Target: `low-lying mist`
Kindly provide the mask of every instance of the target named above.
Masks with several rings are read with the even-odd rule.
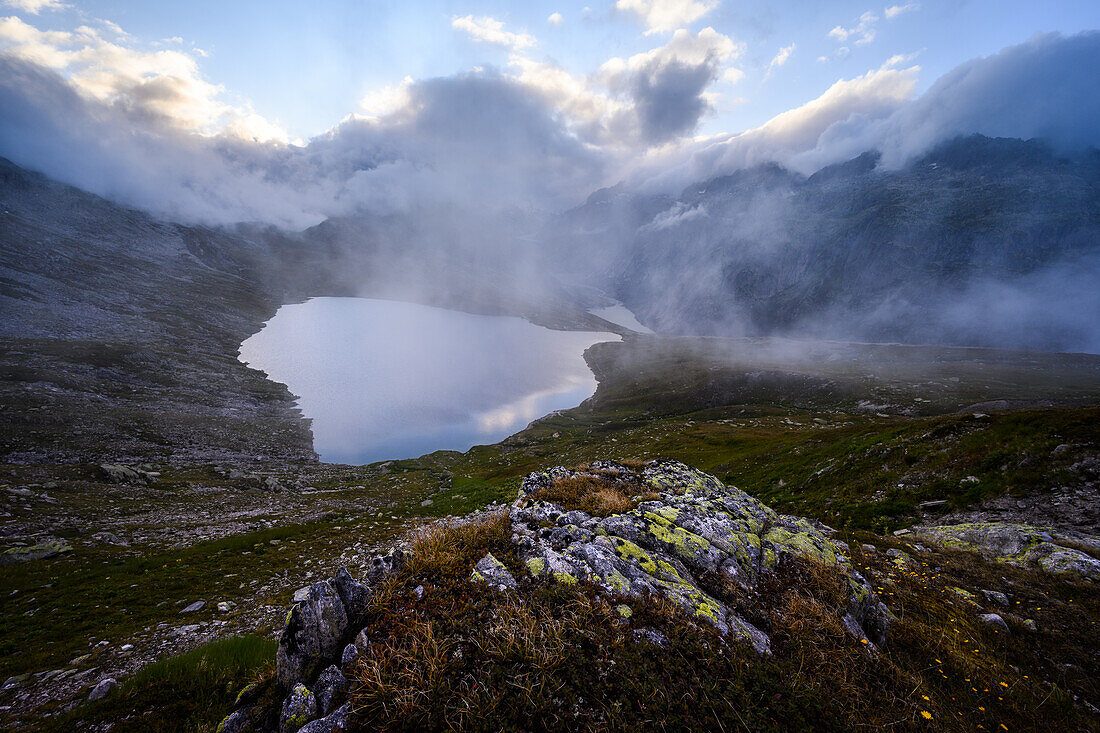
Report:
[[[281,260],[270,268],[295,296],[358,295],[403,299],[485,313],[513,313],[558,327],[578,327],[587,305],[576,286],[586,285],[625,303],[647,327],[663,332],[728,336],[771,334],[1096,351],[1100,342],[1096,289],[1100,222],[1100,85],[1100,32],[1041,35],[989,57],[966,62],[914,98],[918,69],[888,66],[836,84],[818,98],[746,133],[703,139],[634,136],[613,146],[564,107],[515,76],[490,69],[408,83],[402,104],[375,118],[353,116],[302,146],[186,132],[127,103],[89,98],[61,74],[8,51],[0,56],[0,155],[70,184],[167,219],[226,228],[254,242],[277,242]],[[689,105],[688,123],[703,114],[699,74],[684,74],[695,92],[662,96]],[[972,132],[1015,138],[1004,144],[975,143]]]

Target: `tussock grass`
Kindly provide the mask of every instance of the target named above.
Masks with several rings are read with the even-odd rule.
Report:
[[[555,503],[567,510],[580,510],[594,516],[605,517],[630,511],[643,501],[656,498],[657,494],[643,485],[636,476],[624,477],[596,470],[593,475],[579,475],[552,481],[549,486],[534,493],[532,498]],[[592,470],[583,465],[581,470]]]

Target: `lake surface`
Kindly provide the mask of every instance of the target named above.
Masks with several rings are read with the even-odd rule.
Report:
[[[621,303],[616,303],[615,305],[594,309],[590,309],[589,312],[610,322],[630,329],[643,334],[654,334],[654,331],[640,323],[634,314]]]
[[[494,443],[524,428],[530,421],[555,410],[574,407],[593,394],[597,385],[581,354],[594,343],[620,339],[613,333],[553,331],[516,317],[475,315],[411,303],[359,298],[316,298],[300,304],[282,306],[264,328],[241,344],[240,360],[288,386],[306,417],[313,419],[314,448],[324,461],[354,464],[413,457],[440,449],[465,450],[474,445]]]

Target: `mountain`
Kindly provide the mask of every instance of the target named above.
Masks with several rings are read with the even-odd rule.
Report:
[[[1100,344],[1095,315],[1100,309],[1095,283],[1100,272],[1100,151],[1062,156],[1040,142],[972,136],[949,141],[898,170],[882,169],[874,152],[804,177],[772,163],[687,187],[678,197],[637,195],[620,188],[599,191],[582,206],[555,219],[546,236],[554,254],[630,307],[644,324],[660,332],[718,336],[769,335],[1096,351]]]
[[[457,220],[457,212],[438,212],[432,220],[332,219],[299,233],[253,224],[216,228],[170,223],[52,180],[0,158],[0,400],[11,408],[0,413],[0,454],[14,461],[111,459],[314,460],[311,433],[287,388],[237,361],[239,344],[262,327],[281,305],[318,296],[358,296],[402,299],[478,313],[521,315],[548,327],[619,331],[623,329],[587,313],[556,280],[530,267],[533,257],[509,257],[484,243],[487,227],[469,226],[466,239],[439,237],[440,226]]]

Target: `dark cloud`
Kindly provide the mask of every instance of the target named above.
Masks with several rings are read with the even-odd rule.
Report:
[[[639,121],[642,138],[649,144],[665,142],[693,131],[704,113],[709,110],[709,105],[703,96],[704,91],[717,76],[718,70],[717,65],[711,58],[695,66],[675,60],[641,70],[635,77],[631,94]]]

